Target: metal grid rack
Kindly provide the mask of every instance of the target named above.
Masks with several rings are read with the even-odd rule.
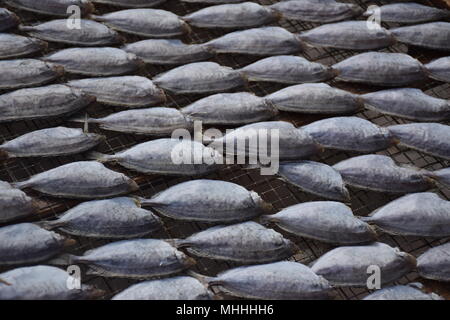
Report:
[[[275,211],[300,202],[320,200],[318,197],[304,193],[272,176],[261,176],[257,170],[247,170],[238,165],[231,165],[220,171],[204,177],[233,182],[259,193],[263,199],[272,204]],[[67,157],[28,159],[17,159],[0,163],[0,180],[12,182],[23,180],[34,174],[45,171],[70,162],[86,160],[83,154]],[[192,177],[170,177],[142,175],[115,165],[107,165],[113,169],[126,174],[136,180],[140,187],[136,195],[150,197],[158,192],[181,182],[196,178]],[[398,162],[411,164],[424,169],[432,170],[448,167],[449,162],[411,150],[391,146],[388,150],[379,153],[388,155]],[[0,125],[0,141],[6,141],[31,131],[61,125],[72,126],[76,125],[63,119],[24,121]],[[384,242],[417,256],[431,247],[448,242],[450,238],[440,239],[429,239],[414,237],[392,236],[380,232],[380,241]],[[355,214],[363,216],[398,197],[379,193],[350,189],[352,201],[351,206]],[[148,137],[125,134],[100,130],[96,125],[90,125],[90,131],[106,135],[107,140],[97,149],[101,152],[114,153],[148,140]],[[295,242],[301,250],[290,259],[308,264],[330,250],[332,246],[316,241],[292,236],[280,230],[277,230]],[[39,214],[25,221],[35,221],[54,217],[79,203],[79,201],[55,199],[30,191],[26,192],[40,201],[40,209]],[[208,227],[208,224],[182,222],[163,218],[165,229],[152,237],[159,238],[183,238]],[[308,48],[300,54],[309,60],[330,65],[359,53],[347,50]],[[83,282],[96,285],[107,292],[106,299],[127,287],[135,281],[120,279],[111,279],[84,275]],[[195,271],[208,275],[214,275],[221,271],[237,266],[233,263],[221,262],[200,258],[196,259]],[[446,54],[413,48],[397,44],[385,50],[393,52],[406,52],[424,63]],[[428,288],[450,299],[450,285],[422,279],[413,271],[396,283],[406,283],[419,280]],[[201,43],[218,37],[230,31],[193,28],[192,33],[182,38],[186,43]],[[212,59],[222,65],[239,68],[255,61],[260,58],[241,55],[220,54]],[[450,85],[428,80],[417,86],[431,95],[446,99],[450,99]],[[184,3],[177,0],[169,0],[159,8],[183,15],[205,7],[205,5]],[[373,111],[363,111],[357,115],[382,126],[408,122],[399,118],[382,115]],[[262,96],[276,91],[286,86],[272,83],[252,82],[245,89]],[[87,250],[104,244],[109,241],[75,237],[78,243],[76,247],[69,249],[71,253],[80,254]],[[327,151],[314,159],[331,165],[357,154],[345,152]],[[335,289],[335,298],[340,299],[360,299],[370,292],[365,288]],[[302,115],[284,112],[278,117],[300,126],[322,118],[318,116]],[[169,94],[166,106],[180,108],[203,96],[197,95],[182,95],[176,96]],[[276,24],[292,32],[299,32],[313,28],[316,24],[292,21],[283,19]],[[99,117],[122,110],[121,108],[94,104],[87,111],[91,117]],[[357,93],[372,91],[378,89],[362,85],[351,85],[332,81],[328,82],[337,87]],[[173,67],[148,65],[136,73],[150,78]],[[39,16],[23,11],[13,9],[22,19],[25,25],[48,19],[44,16]],[[355,0],[363,9],[372,4],[381,5],[390,1]],[[121,9],[104,5],[97,5],[97,12],[104,13]],[[436,190],[443,198],[450,199],[450,190]],[[58,44],[50,44],[48,52],[66,47]],[[141,41],[139,37],[126,35],[126,42]],[[70,74],[58,81],[62,83],[77,77]],[[420,1],[433,6],[443,1]],[[272,0],[260,0],[261,5],[277,2]],[[0,268],[0,272],[7,270]]]

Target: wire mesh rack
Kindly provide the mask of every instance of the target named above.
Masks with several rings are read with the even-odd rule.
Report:
[[[321,200],[319,197],[307,194],[273,176],[261,176],[258,170],[248,170],[239,165],[230,165],[220,171],[204,177],[234,182],[258,193],[278,211],[288,206],[303,202]],[[12,182],[24,180],[30,176],[70,162],[86,160],[85,154],[48,158],[26,159],[15,159],[0,163],[0,180]],[[197,177],[171,177],[152,175],[143,175],[115,165],[107,165],[114,170],[125,173],[139,184],[140,188],[134,195],[149,197],[171,186]],[[450,162],[415,151],[394,146],[380,153],[391,156],[395,161],[430,170],[434,170],[450,166]],[[8,123],[0,125],[0,141],[6,141],[31,131],[61,125],[72,127],[77,125],[60,118]],[[448,242],[449,238],[441,239],[395,236],[380,233],[380,241],[417,256],[431,247]],[[351,206],[355,215],[365,216],[375,209],[399,197],[374,192],[351,189]],[[89,131],[106,135],[106,141],[98,147],[98,151],[106,153],[115,153],[150,139],[149,137],[112,132],[100,130],[96,125],[91,125]],[[80,201],[55,199],[31,191],[26,192],[38,200],[41,207],[38,214],[23,221],[34,221],[53,218],[79,203]],[[300,249],[290,260],[308,264],[334,247],[317,241],[290,236],[281,230],[277,230],[296,243]],[[183,238],[208,227],[208,224],[182,222],[163,218],[165,228],[151,238]],[[358,53],[354,51],[323,48],[307,48],[301,55],[309,60],[329,65],[333,64]],[[93,284],[107,292],[104,298],[107,299],[135,282],[127,279],[113,279],[94,276],[83,275],[83,282]],[[446,55],[445,53],[414,48],[398,44],[382,51],[395,52],[406,52],[422,62],[427,62],[435,58]],[[206,275],[214,275],[221,271],[237,266],[235,263],[220,262],[196,257],[197,263],[193,270]],[[402,284],[414,281],[421,281],[427,289],[440,293],[445,297],[450,298],[450,284],[420,279],[416,272],[412,272],[396,282]],[[258,57],[234,54],[219,54],[211,59],[222,65],[239,68],[258,60]],[[187,43],[203,43],[231,31],[193,28],[192,32],[181,39]],[[427,80],[415,86],[433,96],[446,99],[450,99],[450,85],[431,80]],[[169,0],[156,8],[170,11],[181,16],[206,6],[199,4],[185,3],[178,0]],[[409,122],[398,118],[384,115],[372,111],[363,111],[356,115],[381,126],[385,126]],[[240,88],[235,91],[247,90],[263,97],[286,86],[274,83],[252,82],[245,88]],[[105,244],[110,241],[75,237],[77,245],[67,251],[79,255],[85,251]],[[367,288],[352,287],[335,289],[335,299],[359,299],[370,293]],[[314,159],[331,165],[355,155],[354,153],[328,150]],[[165,106],[179,108],[197,100],[204,96],[198,95],[169,95]],[[322,118],[321,116],[304,115],[282,112],[279,118],[301,126]],[[314,28],[316,24],[282,19],[275,24],[295,33]],[[117,107],[105,106],[97,103],[88,107],[87,112],[91,117],[101,117],[124,109]],[[168,70],[173,67],[148,64],[135,74],[151,78],[160,73]],[[373,91],[377,88],[361,85],[345,84],[332,80],[328,82],[333,86],[357,93]],[[30,24],[49,19],[46,17],[15,9],[11,9],[21,17],[24,24]],[[365,9],[371,4],[381,5],[390,1],[357,0],[345,2],[355,2]],[[96,5],[97,10],[100,14],[121,9],[105,5]],[[67,46],[52,43],[43,55]],[[128,43],[144,39],[137,36],[124,35]],[[450,199],[450,190],[436,190],[445,199]],[[58,81],[62,83],[80,77],[67,75]],[[429,5],[443,5],[443,1],[420,1]],[[272,0],[259,0],[261,4],[266,5],[276,2]],[[0,272],[8,270],[0,267]],[[388,24],[388,28],[396,25]]]

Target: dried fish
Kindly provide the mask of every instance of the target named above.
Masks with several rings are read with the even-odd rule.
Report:
[[[21,59],[19,60],[10,60],[0,61],[0,89],[15,89],[40,85],[50,82],[63,75],[64,73],[64,68],[60,66],[44,62],[34,59]]]
[[[400,53],[366,52],[349,58],[333,65],[333,69],[338,73],[336,80],[351,82],[364,83],[382,86],[402,86],[426,79],[424,67],[419,61],[406,54]]]
[[[171,91],[177,94],[188,93],[199,93],[220,92],[244,85],[245,81],[243,77],[239,72],[227,67],[221,66],[214,62],[197,62],[181,66],[161,74],[153,78],[153,82],[164,89]]]
[[[232,261],[248,264],[264,263],[282,260],[287,258],[294,254],[297,250],[296,246],[291,241],[286,239],[279,233],[271,229],[268,229],[257,223],[252,221],[228,226],[216,226],[200,232],[182,240],[175,240],[177,247],[186,248],[187,252],[196,256],[219,260]]]
[[[389,29],[398,41],[404,43],[411,45],[433,49],[449,51],[450,49],[450,23],[446,22],[432,22],[430,23]]]
[[[361,98],[364,100],[366,108],[377,111],[384,114],[401,117],[406,119],[420,121],[442,121],[450,119],[450,101],[430,96],[418,89],[410,88],[400,88],[398,89],[391,89],[374,92],[362,95]]]
[[[288,19],[311,22],[322,23],[329,23],[349,19],[360,15],[363,11],[358,5],[349,3],[342,3],[331,0],[306,0],[298,1],[295,0],[291,1],[285,1],[277,2],[269,7],[282,14],[283,17]]]
[[[299,34],[299,39],[315,47],[325,47],[355,50],[374,50],[384,48],[394,44],[395,40],[391,33],[387,30],[381,27],[377,28],[371,28],[366,21],[346,21],[337,23],[323,25]]]
[[[357,188],[382,192],[395,193],[409,193],[425,191],[431,188],[434,184],[432,180],[427,177],[427,171],[413,167],[404,165],[400,166],[395,163],[390,157],[382,155],[363,155],[344,160],[338,163],[333,166],[341,175],[346,183]]]
[[[103,141],[104,137],[100,135],[92,133],[85,133],[80,129],[61,127],[54,127],[56,128],[43,129],[31,132],[0,145],[0,155],[5,154],[5,156],[10,158],[21,157],[44,157],[66,155],[81,153],[94,147]]]
[[[131,108],[151,106],[165,101],[166,99],[164,92],[156,86],[152,81],[145,77],[137,76],[121,76],[117,77],[97,78],[90,78],[78,80],[73,80],[68,82],[69,86],[76,88],[90,95],[95,96],[98,102],[104,103],[110,105]]]
[[[270,55],[290,54],[300,52],[302,49],[302,45],[299,39],[292,33],[280,27],[263,27],[259,28],[255,28],[229,33],[223,36],[205,43],[204,46],[219,53],[235,53],[257,55],[263,56]]]
[[[173,108],[153,107],[154,108],[140,109],[133,109],[111,114],[103,118],[95,118],[75,117],[70,119],[70,121],[85,123],[85,122],[98,124],[103,129],[119,132],[157,136],[168,136],[172,134],[175,129],[183,129],[190,130],[193,126],[192,122],[188,119],[177,109]]]
[[[329,166],[318,162],[308,161],[298,161],[294,162],[286,162],[280,164],[278,174],[283,180],[298,187],[303,191],[317,195],[329,199],[341,201],[349,201],[350,197],[349,193],[340,174],[336,170]]]
[[[92,2],[97,3],[112,5],[116,6],[132,8],[141,8],[157,6],[158,5],[165,2],[167,0],[91,0]]]
[[[329,201],[316,201],[303,203],[291,206],[282,210],[276,214],[262,217],[262,221],[266,223],[274,223],[282,229],[286,231],[302,237],[310,238],[329,243],[344,245],[359,244],[372,242],[376,240],[376,235],[373,229],[366,223],[354,216],[351,209],[347,206],[339,202]]]
[[[242,0],[182,0],[183,2],[192,3],[203,3],[207,4],[208,3],[212,4],[225,3],[236,3],[244,1]]]
[[[436,181],[443,186],[450,189],[450,168],[445,168],[443,169],[437,170],[429,172],[426,172],[427,175]]]
[[[193,277],[181,276],[171,278],[147,281],[136,284],[115,295],[111,300],[208,300],[212,299],[213,295],[203,284]]]
[[[37,205],[35,201],[20,190],[14,188],[8,183],[0,180],[0,223],[5,223],[31,215],[37,211]]]
[[[70,278],[68,272],[55,267],[39,265],[40,266],[25,267],[14,269],[0,274],[0,277],[5,280],[8,284],[0,283],[0,300],[67,300],[84,299],[97,297],[103,294],[103,292],[94,288],[93,286],[82,284],[80,289],[72,288],[67,285]]]
[[[425,65],[426,70],[429,72],[429,76],[434,79],[445,82],[450,82],[450,57],[444,57],[439,59],[438,59],[431,62]]]
[[[331,78],[334,76],[330,68],[319,63],[314,63],[309,61],[302,57],[296,56],[276,56],[263,59],[238,70],[244,73],[247,79],[251,81],[267,81],[283,83],[299,83],[323,81]]]
[[[378,290],[371,294],[365,297],[363,300],[444,300],[443,298],[435,293],[427,293],[423,291],[423,285],[420,283],[410,283],[406,285],[399,285],[393,286]]]
[[[214,223],[234,223],[249,220],[269,210],[270,205],[264,202],[256,192],[249,191],[243,187],[233,183],[222,181],[202,179],[184,182],[171,187],[157,194],[150,199],[141,199],[141,205],[151,207],[163,215],[179,220],[211,222]]]
[[[89,268],[88,274],[97,275],[105,277],[115,277],[137,279],[146,279],[172,275],[181,272],[196,263],[183,253],[177,250],[166,242],[162,240],[150,239],[136,239],[134,240],[126,240],[110,243],[100,247],[87,251],[81,256],[75,256],[66,254],[56,258],[49,262],[57,265],[78,264],[86,264]]]
[[[386,244],[378,242],[364,246],[348,246],[336,248],[328,252],[315,261],[311,267],[312,271],[328,280],[332,285],[339,286],[365,286],[370,275],[367,272],[369,266],[378,266],[382,275],[380,280],[382,284],[396,280],[414,269],[416,265],[415,258],[409,254],[401,251]]]
[[[439,157],[445,159],[450,160],[450,143],[449,139],[450,135],[450,126],[437,123],[411,123],[409,124],[395,125],[387,127],[393,136],[400,141],[400,145]]]
[[[450,235],[450,202],[441,198],[435,193],[426,192],[424,193],[416,193],[407,195],[393,201],[378,209],[371,213],[369,217],[362,217],[364,221],[374,224],[388,233],[404,235],[411,235],[427,237],[446,237]]]
[[[373,152],[386,149],[394,144],[394,140],[389,130],[378,126],[367,120],[356,117],[336,117],[317,121],[301,128],[315,140],[324,147],[333,149],[342,150],[362,152]]]
[[[450,17],[450,11],[448,10],[440,9],[412,2],[405,2],[403,3],[395,3],[384,5],[375,9],[368,9],[363,15],[367,17],[379,14],[382,21],[386,22],[401,23],[420,23],[437,20],[442,20]]]
[[[194,12],[182,17],[183,20],[196,27],[205,28],[242,28],[255,27],[270,23],[274,21],[278,18],[274,11],[269,8],[253,2],[245,2],[237,4],[224,4],[207,7]]]
[[[222,163],[222,157],[218,152],[211,148],[205,147],[202,143],[190,140],[166,139],[158,139],[136,145],[129,149],[112,155],[107,155],[96,152],[92,152],[88,157],[104,163],[107,162],[116,162],[125,167],[142,173],[151,174],[176,175],[200,175],[209,173],[217,170],[221,167],[216,163]]]
[[[62,65],[67,72],[78,74],[96,76],[105,76],[120,75],[134,72],[144,63],[135,55],[116,48],[111,48],[107,47],[97,48],[71,48],[58,51],[44,57],[43,60],[57,64]]]
[[[79,8],[80,12],[83,16],[89,14],[94,11],[95,8],[91,2],[87,0],[42,0],[38,1],[32,0],[4,0],[5,4],[15,8],[38,13],[43,14],[55,16],[68,17],[72,15],[73,13],[67,9],[72,6],[75,6]]]
[[[20,19],[17,15],[10,11],[5,8],[0,8],[0,32],[10,29],[14,28],[20,23]]]
[[[0,33],[0,59],[16,58],[30,55],[38,52],[43,50],[47,47],[47,43],[43,41],[29,37],[25,37],[13,34],[4,33]]]
[[[176,15],[168,11],[157,9],[129,9],[127,10],[117,11],[100,16],[95,15],[91,15],[91,18],[104,23],[113,29],[127,33],[148,37],[170,37],[184,34],[189,32],[190,29],[188,25]]]
[[[122,174],[108,169],[101,164],[95,161],[81,161],[67,164],[33,176],[26,181],[15,183],[12,185],[21,189],[26,188],[31,188],[40,192],[57,197],[80,199],[105,198],[127,193],[138,190],[138,186],[133,180]]]
[[[348,114],[353,113],[363,108],[363,102],[358,96],[349,92],[332,87],[324,83],[316,84],[301,84],[288,87],[275,92],[265,97],[269,101],[279,110],[293,112],[317,114]]]
[[[69,20],[63,19],[58,19],[31,26],[19,26],[19,30],[26,32],[32,36],[43,40],[67,44],[82,46],[103,46],[121,43],[122,39],[118,33],[110,29],[106,26],[100,23],[91,20],[83,19],[79,19],[79,28],[69,24]]]
[[[203,46],[196,44],[186,44],[177,39],[150,39],[136,42],[125,45],[122,49],[128,52],[134,53],[136,55],[146,63],[166,65],[177,64],[183,64],[200,61],[207,60],[213,56],[212,52]]]
[[[22,120],[27,120],[41,118],[46,118],[59,117],[71,114],[84,108],[94,101],[95,97],[90,96],[74,88],[64,85],[53,85],[35,88],[20,89],[6,94],[0,95],[0,122],[4,122]]]
[[[197,101],[181,109],[181,112],[194,120],[202,121],[203,124],[211,124],[238,125],[267,120],[271,119],[278,114],[275,108],[263,98],[257,96],[253,94],[245,92],[239,92],[237,93],[223,93],[212,95]]]
[[[254,299],[280,300],[322,299],[328,298],[331,288],[327,280],[322,277],[317,275],[308,267],[300,263],[294,262],[284,261],[274,263],[251,266],[238,267],[221,273],[215,277],[207,277],[196,275],[202,281],[215,288],[220,292],[230,295],[238,297]]]
[[[5,265],[28,264],[35,263],[49,259],[62,251],[64,246],[71,244],[71,241],[60,235],[54,232],[46,230],[32,223],[21,223],[0,228],[0,265]]]
[[[78,236],[98,238],[107,238],[111,239],[118,238],[134,238],[147,235],[159,230],[162,226],[160,219],[150,211],[140,208],[137,200],[132,198],[121,197],[112,199],[100,200],[96,200],[82,203],[64,213],[55,220],[40,222],[40,226],[49,229],[58,229],[69,234]]]
[[[424,278],[429,279],[440,281],[450,281],[450,242],[442,245],[428,249],[425,253],[418,257],[417,262],[417,269],[420,276]]]

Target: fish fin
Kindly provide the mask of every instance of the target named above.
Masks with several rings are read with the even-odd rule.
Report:
[[[259,217],[259,222],[264,225],[270,225],[272,223],[276,221],[276,219],[274,219],[272,215],[263,215]]]
[[[357,216],[357,218],[358,218],[362,221],[367,223],[375,221],[374,220],[372,216]]]
[[[0,283],[2,283],[8,286],[9,286],[13,285],[4,280],[0,278]]]
[[[62,254],[46,262],[51,265],[61,266],[65,266],[73,264],[73,263],[79,259],[77,259],[78,257],[77,256],[70,254]]]
[[[51,230],[59,228],[65,226],[66,224],[65,222],[57,220],[53,220],[49,221],[41,221],[35,222],[35,224],[42,228],[47,230]]]
[[[9,158],[10,158],[10,156],[8,152],[4,150],[3,151],[0,147],[0,160],[5,160]]]
[[[35,30],[35,27],[33,26],[29,26],[19,25],[18,28],[18,30],[26,32],[33,31]]]
[[[25,180],[27,181],[18,182],[14,182],[10,184],[15,188],[20,189],[22,189],[27,188],[33,185],[32,184],[29,180]]]
[[[201,283],[207,287],[209,288],[210,286],[215,284],[216,282],[216,286],[218,284],[214,277],[211,277],[200,274],[191,270],[188,270],[187,273],[190,276],[196,279]]]
[[[143,206],[156,207],[161,207],[165,206],[165,204],[157,201],[156,200],[141,198],[139,200],[141,205]]]
[[[92,151],[88,153],[87,153],[86,157],[91,160],[95,160],[101,163],[104,163],[109,161],[112,160],[110,155],[99,153],[101,152]]]
[[[67,121],[72,122],[81,123],[90,122],[88,123],[93,123],[97,122],[95,120],[97,119],[89,118],[87,112],[84,116],[80,115],[75,116],[68,119]]]
[[[92,14],[91,13],[89,17],[91,17],[89,18],[96,21],[105,22],[106,20],[105,18],[99,15]]]

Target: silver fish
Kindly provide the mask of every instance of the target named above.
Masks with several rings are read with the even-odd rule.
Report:
[[[409,2],[403,3],[393,3],[384,5],[375,9],[368,9],[363,15],[367,17],[373,16],[375,14],[380,14],[381,21],[397,23],[409,23],[414,24],[437,20],[443,20],[450,17],[450,11],[448,10],[435,8],[417,3]]]
[[[319,63],[314,63],[309,61],[302,57],[296,56],[276,56],[263,59],[239,69],[240,71],[244,73],[247,79],[251,81],[266,81],[284,83],[299,83],[323,81],[332,78],[333,74],[330,68]]]
[[[450,160],[450,126],[437,123],[411,123],[409,124],[395,125],[387,127],[393,136],[400,141],[400,145],[445,159]]]
[[[68,7],[75,6],[79,8],[81,15],[87,15],[94,11],[95,9],[93,5],[90,1],[86,0],[42,0],[38,1],[32,0],[5,0],[4,3],[12,7],[24,10],[48,15],[64,17],[68,17],[72,15],[72,12],[68,11]]]
[[[420,276],[424,278],[433,280],[450,282],[450,243],[445,243],[445,244],[429,249],[424,253],[418,257],[417,262],[417,269]]]
[[[263,213],[269,209],[271,206],[264,202],[256,192],[250,191],[239,185],[229,182],[213,180],[201,179],[181,183],[171,187],[157,194],[150,199],[141,199],[142,206],[149,206],[164,215],[178,220],[199,221],[217,223],[234,223],[249,220]]]
[[[244,85],[245,83],[243,76],[238,72],[228,67],[222,66],[214,62],[197,62],[181,66],[161,74],[153,78],[153,82],[164,89],[171,91],[177,94],[188,93],[207,93],[220,92]]]
[[[283,180],[298,187],[303,191],[317,195],[326,198],[339,201],[349,201],[350,197],[349,193],[339,172],[327,165],[322,163],[310,161],[298,161],[294,162],[280,163],[278,174]]]
[[[346,245],[368,243],[375,241],[376,237],[375,231],[366,223],[354,216],[351,209],[347,206],[339,202],[329,201],[316,201],[303,203],[288,207],[273,215],[263,216],[262,221],[266,223],[274,223],[282,229],[286,231],[302,237],[311,238],[316,240],[335,244]]]
[[[176,175],[200,175],[209,173],[217,170],[221,167],[217,163],[223,162],[222,157],[218,152],[211,148],[205,147],[202,143],[190,140],[166,139],[157,139],[136,145],[127,150],[111,155],[107,155],[96,152],[89,153],[88,158],[94,159],[103,163],[110,162],[116,162],[125,167],[142,173],[151,174]],[[175,157],[180,154],[180,159]]]
[[[374,50],[384,48],[394,44],[395,40],[391,33],[387,30],[381,27],[377,28],[370,28],[366,21],[346,21],[337,23],[323,25],[299,34],[299,39],[315,47],[324,47],[354,50]]]
[[[82,284],[81,289],[73,289],[68,286],[68,275],[67,271],[55,267],[39,265],[40,266],[25,267],[14,269],[0,274],[0,276],[7,284],[0,283],[0,300],[67,300],[84,299],[97,297],[103,294],[102,292],[89,285]]]
[[[302,45],[299,39],[292,33],[280,27],[263,27],[259,28],[254,28],[246,30],[232,32],[204,44],[205,47],[219,53],[235,53],[257,55],[263,56],[272,55],[290,54],[300,52],[302,49]]]
[[[279,233],[271,229],[266,228],[255,222],[251,221],[228,226],[216,226],[192,235],[184,240],[176,240],[177,247],[186,248],[187,252],[196,256],[219,260],[232,261],[248,264],[266,263],[286,259],[293,255],[297,251],[296,247],[291,241],[286,239]]]
[[[279,110],[293,112],[316,114],[348,114],[356,112],[364,107],[361,99],[356,95],[346,91],[332,87],[324,83],[318,83],[316,84],[301,84],[288,87],[275,92],[265,97],[269,101]]]
[[[239,92],[237,93],[223,93],[212,95],[197,101],[181,109],[181,112],[186,115],[191,119],[200,121],[204,124],[215,124],[238,125],[267,120],[272,118],[277,115],[276,109],[263,98],[259,97],[247,92]]]
[[[107,76],[120,75],[134,72],[144,63],[135,55],[116,48],[110,48],[106,47],[98,48],[72,48],[61,50],[41,58],[46,61],[51,62],[63,66],[66,72],[85,75],[98,76]]]
[[[172,275],[181,272],[194,264],[194,261],[183,253],[179,251],[163,240],[149,239],[137,239],[133,240],[126,240],[110,243],[100,247],[87,251],[81,256],[63,255],[54,259],[49,262],[58,265],[83,264],[89,266],[88,274],[99,275],[105,277],[114,277],[136,279],[146,279]]]
[[[305,0],[299,1],[293,0],[295,1],[282,1],[269,6],[273,9],[282,14],[283,17],[287,19],[320,23],[329,23],[349,19],[360,15],[363,11],[358,5],[349,3],[343,3],[332,0]]]
[[[431,178],[427,177],[427,172],[414,167],[397,165],[390,157],[382,155],[363,155],[344,160],[338,163],[333,166],[341,175],[346,183],[357,188],[382,192],[395,193],[409,193],[425,191],[431,188],[434,184]]]
[[[269,8],[253,2],[245,2],[237,4],[225,4],[207,7],[194,12],[182,17],[182,19],[190,24],[190,25],[202,28],[244,28],[255,27],[270,23],[277,19],[277,14]]]
[[[365,221],[373,224],[385,231],[392,234],[409,235],[428,237],[445,237],[450,236],[450,202],[441,198],[435,193],[426,192],[424,193],[416,193],[407,195],[395,200],[376,210],[367,217],[361,218]]]
[[[182,0],[183,2],[192,3],[201,3],[210,4],[227,3],[236,3],[244,1],[242,0]]]
[[[384,114],[401,117],[409,120],[424,121],[442,121],[450,119],[450,101],[430,96],[418,89],[410,88],[400,88],[398,89],[391,89],[374,92],[366,94],[360,96],[364,101],[366,108],[377,111]]]
[[[39,222],[39,225],[47,229],[58,229],[68,234],[85,237],[114,239],[115,238],[134,238],[147,235],[159,230],[162,226],[160,219],[150,211],[140,208],[137,200],[132,198],[121,197],[112,199],[100,200],[96,200],[82,203],[64,213],[55,220]]]
[[[371,294],[365,297],[363,300],[445,300],[435,293],[427,293],[422,291],[423,287],[422,283],[410,283],[406,285],[399,285],[393,286],[378,290]]]
[[[312,271],[328,280],[332,285],[339,286],[366,286],[368,277],[371,276],[367,272],[369,266],[375,266],[379,267],[382,275],[380,280],[382,284],[397,280],[415,268],[416,264],[415,258],[409,254],[401,251],[386,244],[377,242],[370,245],[360,246],[349,246],[339,247],[328,252],[315,261],[311,268]]]
[[[70,244],[69,240],[62,236],[54,232],[46,230],[32,223],[21,223],[0,228],[0,265],[29,264],[47,260],[61,252],[64,246]]]
[[[425,79],[425,75],[424,66],[417,60],[406,54],[400,53],[367,52],[353,56],[332,66],[335,71],[338,74],[336,78],[338,80],[350,82],[363,83],[382,86],[404,86]]]
[[[245,266],[232,269],[219,274],[215,277],[201,277],[202,281],[206,282],[209,286],[212,286],[220,292],[230,295],[250,299],[283,300],[324,299],[329,298],[329,293],[332,289],[327,280],[322,277],[315,274],[311,269],[304,265],[296,262],[283,261],[274,263],[251,266]]]
[[[151,106],[160,103],[165,102],[166,99],[164,91],[155,86],[154,82],[145,77],[137,76],[120,76],[118,77],[94,78],[90,78],[78,80],[73,80],[68,82],[69,86],[76,88],[90,95],[95,96],[98,102],[104,103],[109,105],[126,107],[131,108]]]
[[[138,109],[133,109],[111,114],[103,118],[94,118],[76,117],[69,119],[71,121],[85,123],[85,122],[97,124],[103,129],[113,131],[143,135],[160,136],[169,136],[177,129],[183,129],[190,130],[193,126],[192,122],[177,109],[173,108],[153,107],[154,108]]]
[[[0,32],[13,28],[14,28],[20,23],[20,19],[17,15],[10,11],[4,8],[0,8]]]
[[[400,42],[421,47],[433,49],[449,51],[450,49],[450,23],[446,22],[431,22],[431,23],[395,28],[390,30],[396,39]]]
[[[444,57],[439,59],[438,59],[431,62],[425,65],[426,70],[429,72],[429,76],[434,79],[445,82],[450,82],[450,57]]]
[[[81,161],[67,164],[33,176],[27,180],[22,182],[14,183],[13,186],[20,188],[31,188],[45,194],[51,195],[56,197],[80,199],[105,198],[136,191],[139,187],[134,181],[123,174],[112,171],[96,161]]]
[[[91,15],[91,18],[104,23],[113,29],[127,33],[148,37],[155,37],[159,38],[164,37],[169,37],[181,35],[190,32],[190,29],[188,25],[176,15],[168,11],[157,9],[129,9],[105,14],[101,16]]]
[[[66,19],[58,19],[31,26],[19,26],[19,30],[26,32],[30,35],[37,38],[48,41],[81,46],[104,46],[121,43],[122,39],[118,33],[110,29],[106,26],[100,23],[90,20],[84,19],[80,19],[80,28],[73,28]]]
[[[36,212],[38,208],[37,204],[32,198],[28,197],[25,193],[18,189],[13,188],[9,183],[0,180],[0,223],[4,223],[25,217],[30,215]]]
[[[430,172],[427,172],[427,175],[436,181],[443,186],[450,189],[450,168],[445,168],[443,169],[442,169]]]
[[[58,117],[71,114],[84,108],[94,101],[95,97],[90,96],[74,88],[64,85],[52,85],[43,87],[22,89],[0,95],[0,122],[4,122],[22,120],[29,120],[33,119]]]
[[[200,61],[207,60],[213,56],[212,52],[203,46],[196,44],[186,44],[177,39],[150,39],[146,40],[140,41],[125,45],[122,49],[135,54],[146,63],[162,65],[183,64]]]
[[[115,295],[111,300],[208,300],[212,299],[213,295],[203,284],[193,277],[181,276],[171,278],[147,281],[136,284]]]
[[[95,3],[96,3],[112,5],[121,7],[134,8],[143,8],[156,6],[160,4],[165,2],[167,0],[90,0]]]
[[[63,127],[53,127],[55,128],[43,129],[31,132],[4,143],[0,145],[0,155],[5,154],[7,158],[26,157],[42,157],[66,155],[81,153],[94,147],[103,141],[104,137],[100,135],[92,133],[84,133],[82,129],[69,128]]]
[[[53,81],[64,74],[64,67],[34,59],[21,59],[19,60],[10,60],[0,61],[0,89],[15,89],[40,85]]]
[[[317,121],[302,127],[313,139],[326,148],[351,151],[364,152],[373,152],[386,149],[394,144],[394,140],[389,130],[378,126],[367,120],[356,117],[336,117]]]
[[[47,48],[48,44],[46,42],[33,38],[20,36],[14,34],[0,33],[0,59],[16,58],[30,55],[41,51]]]

